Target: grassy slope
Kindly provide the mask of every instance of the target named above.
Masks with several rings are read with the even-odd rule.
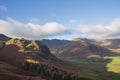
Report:
[[[38,77],[37,75],[30,72],[24,71],[16,67],[11,65],[4,62],[0,62],[0,80],[26,80],[30,79],[33,80],[44,80],[46,79],[42,79],[39,75]]]

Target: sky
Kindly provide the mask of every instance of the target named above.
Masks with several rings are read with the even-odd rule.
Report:
[[[120,26],[120,4],[119,6],[120,0],[0,0],[0,33],[4,34],[11,37],[21,37],[29,39],[41,39],[46,38],[51,39],[55,38],[60,39],[72,39],[77,37],[84,38],[104,39],[105,38],[120,38],[120,30],[119,32]]]

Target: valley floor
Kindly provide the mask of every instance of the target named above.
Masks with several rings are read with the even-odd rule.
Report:
[[[76,72],[79,76],[84,77],[86,77],[93,80],[119,80],[120,78],[120,56],[115,56],[111,57],[104,57],[108,59],[105,61],[87,61],[83,59],[74,59],[69,57],[67,58],[60,58],[63,59],[66,61],[73,63],[75,65],[79,66],[79,68]]]

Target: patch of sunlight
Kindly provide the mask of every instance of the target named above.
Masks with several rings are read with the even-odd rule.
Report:
[[[120,53],[120,48],[116,49],[109,49],[111,52]]]
[[[109,57],[113,60],[111,62],[106,65],[107,70],[115,73],[120,73],[120,56],[115,56],[117,57]]]
[[[111,45],[111,42],[110,41],[106,41],[102,43],[101,46],[107,46]]]
[[[26,61],[30,63],[38,64],[39,62],[35,60],[31,59],[27,59]]]
[[[87,56],[87,58],[103,58],[99,55],[96,55],[92,54],[92,55]]]

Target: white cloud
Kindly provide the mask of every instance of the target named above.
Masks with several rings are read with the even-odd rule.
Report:
[[[2,5],[0,5],[0,11],[7,11],[7,7]]]
[[[103,38],[120,38],[120,19],[116,19],[111,22],[112,23],[106,26],[100,24],[98,25],[93,26],[85,25],[81,25],[78,27],[66,27],[61,24],[60,24],[56,22],[49,22],[42,25],[34,23],[29,22],[27,23],[23,23],[19,21],[14,20],[14,19],[9,18],[6,20],[0,20],[0,33],[2,33],[12,37],[22,37],[30,39],[37,39],[50,37],[57,36],[55,37],[60,38],[62,37],[66,39],[68,39],[76,37],[83,37],[100,39]]]
[[[71,24],[75,24],[79,22],[78,20],[72,19],[68,22]]]
[[[88,35],[84,37],[93,38],[99,38],[97,39],[104,38],[120,38],[120,29],[119,31],[120,27],[120,19],[116,19],[114,20],[113,21],[110,25],[107,26],[101,25],[90,26],[86,25],[81,25],[75,30],[77,31],[81,34],[85,34]]]
[[[66,29],[63,25],[56,22],[49,22],[43,25],[30,23],[26,23],[26,24],[15,20],[10,18],[6,19],[8,20],[0,20],[0,33],[2,33],[12,37],[22,37],[32,39],[39,39],[43,37],[47,37],[56,35],[61,34],[62,34],[62,32],[66,31]]]
[[[35,23],[35,24],[40,22],[40,19],[36,18],[31,18],[33,19],[29,19],[29,22],[34,23]]]

